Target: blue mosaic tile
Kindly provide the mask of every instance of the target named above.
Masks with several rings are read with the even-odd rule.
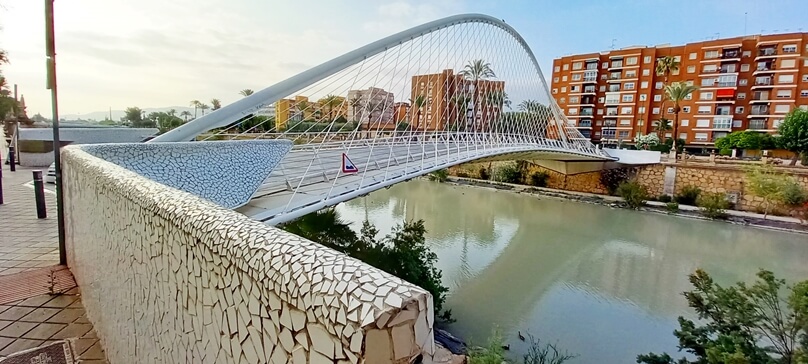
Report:
[[[186,142],[174,143],[139,143],[82,145],[81,149],[97,157],[124,167],[159,183],[185,191],[209,200],[226,208],[237,208],[247,203],[263,182],[291,149],[293,142],[286,140],[251,140],[243,141]]]

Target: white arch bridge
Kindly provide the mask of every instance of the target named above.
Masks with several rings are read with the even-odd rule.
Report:
[[[269,224],[282,223],[303,215],[436,170],[475,160],[548,160],[570,162],[613,162],[619,159],[595,147],[569,122],[552,98],[537,60],[525,41],[512,27],[493,17],[476,14],[465,14],[440,19],[384,38],[317,66],[194,120],[153,139],[152,143],[164,142],[260,139],[293,141],[294,145],[239,211]],[[345,168],[345,155],[357,169]]]

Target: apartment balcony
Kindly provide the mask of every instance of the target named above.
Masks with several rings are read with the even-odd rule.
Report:
[[[610,70],[613,69],[620,69],[624,67],[624,65],[622,61],[617,61],[619,62],[612,61],[609,65],[608,69]]]
[[[767,129],[767,123],[766,119],[754,119],[749,121],[748,129],[751,130],[763,130]]]
[[[587,89],[585,88],[582,93],[583,94],[596,94],[596,89],[592,88],[593,89]]]
[[[597,77],[585,77],[584,79],[583,77],[583,82],[586,83],[597,83]]]
[[[741,55],[741,51],[739,50],[732,50],[728,51],[726,50],[722,53],[721,58],[725,60],[732,59],[740,59]]]
[[[614,112],[607,112],[605,116],[607,118],[617,118],[618,114],[616,111]]]
[[[753,75],[761,74],[766,73],[770,73],[775,70],[776,70],[776,65],[773,63],[769,64],[763,65],[762,66],[758,66],[753,73]]]
[[[773,85],[773,79],[771,78],[762,78],[758,79],[755,79],[754,86],[752,87],[769,87]]]
[[[590,128],[592,125],[591,120],[581,120],[580,122],[579,120],[577,127],[582,128]]]
[[[590,112],[582,112],[578,115],[581,117],[593,116],[593,114],[590,110]]]
[[[768,103],[772,100],[767,96],[755,96],[757,97],[753,97],[750,101],[750,103],[755,104],[761,104]]]
[[[597,71],[598,69],[598,63],[590,63],[586,65],[585,70],[593,70]]]
[[[603,127],[609,127],[613,128],[617,126],[617,122],[615,121],[604,121]]]
[[[721,130],[731,130],[732,128],[732,123],[731,121],[729,122],[713,122],[712,127],[712,129]]]
[[[778,54],[778,53],[776,48],[761,48],[763,49],[759,49],[758,56],[774,56]]]
[[[750,112],[750,115],[769,115],[771,110],[768,108],[752,108]]]
[[[733,115],[732,111],[729,109],[716,109],[714,116],[715,115]]]

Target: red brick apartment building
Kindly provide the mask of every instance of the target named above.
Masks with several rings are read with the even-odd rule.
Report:
[[[748,36],[691,43],[680,46],[631,47],[605,52],[567,56],[554,60],[551,85],[552,95],[569,120],[586,136],[596,143],[632,142],[635,135],[652,133],[655,121],[662,117],[673,120],[672,105],[664,100],[664,76],[655,75],[656,59],[666,56],[674,56],[680,63],[679,70],[669,75],[668,82],[686,82],[700,87],[690,99],[681,104],[679,137],[687,141],[688,146],[712,148],[715,140],[733,131],[746,130],[775,133],[785,114],[797,107],[808,109],[808,33]]]

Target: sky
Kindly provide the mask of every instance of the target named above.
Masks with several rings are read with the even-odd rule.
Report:
[[[657,0],[487,0],[307,0],[289,1],[269,0],[55,0],[55,11],[60,114],[79,114],[137,106],[142,108],[184,106],[194,99],[204,101],[219,97],[225,105],[239,98],[238,91],[247,88],[259,90],[377,39],[428,21],[459,13],[482,13],[503,19],[525,38],[536,55],[545,74],[549,74],[553,59],[564,55],[593,52],[636,45],[680,44],[708,39],[762,33],[808,31],[808,0],[681,0],[676,2]],[[45,89],[44,25],[44,0],[0,0],[0,47],[7,52],[11,63],[1,68],[10,84],[17,84],[25,97],[29,116],[38,113],[50,116],[50,92]]]

